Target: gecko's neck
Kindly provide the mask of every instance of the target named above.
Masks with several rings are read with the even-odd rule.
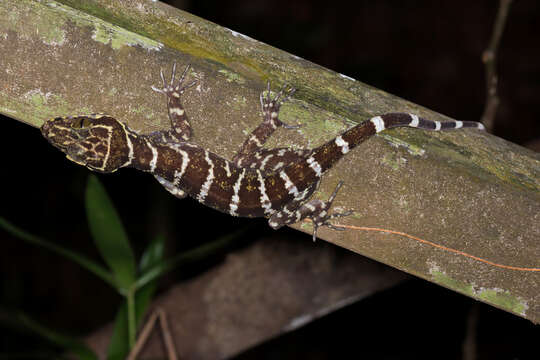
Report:
[[[140,135],[130,133],[128,136],[130,143],[128,144],[130,153],[129,160],[125,165],[127,167],[132,167],[139,170],[147,172],[153,172],[157,165],[159,146],[146,136],[138,136]]]

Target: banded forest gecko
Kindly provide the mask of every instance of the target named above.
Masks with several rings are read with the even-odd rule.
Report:
[[[271,97],[269,83],[266,97],[261,92],[260,99],[263,116],[262,122],[253,130],[231,161],[209,151],[191,142],[191,128],[181,101],[182,94],[197,82],[184,83],[189,64],[175,85],[175,63],[170,82],[166,81],[161,70],[162,87],[152,89],[167,96],[168,113],[171,124],[171,129],[145,134],[139,134],[124,123],[108,115],[98,114],[79,116],[60,117],[46,121],[41,128],[42,135],[53,145],[65,153],[68,159],[97,172],[110,173],[122,167],[132,167],[153,174],[162,186],[179,199],[189,195],[205,205],[234,216],[249,217],[266,217],[270,226],[275,229],[309,218],[313,221],[313,239],[315,241],[318,227],[325,226],[337,230],[344,229],[330,223],[331,219],[351,215],[350,211],[329,213],[330,208],[343,182],[339,182],[327,201],[309,199],[318,186],[324,173],[346,154],[366,139],[386,129],[397,127],[411,127],[435,131],[462,128],[485,129],[481,123],[469,121],[453,121],[441,122],[428,120],[413,114],[403,113],[388,113],[374,117],[353,127],[317,148],[297,150],[286,148],[267,149],[262,146],[278,127],[298,128],[287,124],[279,119],[280,106],[292,96],[296,89],[284,87],[275,97]]]

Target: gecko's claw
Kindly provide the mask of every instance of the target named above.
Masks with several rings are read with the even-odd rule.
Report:
[[[184,91],[189,88],[197,84],[199,80],[195,80],[188,84],[183,86],[181,85],[183,84],[187,74],[191,67],[191,66],[192,65],[188,64],[185,69],[180,78],[177,84],[174,88],[174,91],[178,92],[179,94],[183,94]],[[174,80],[170,82],[173,84]]]
[[[189,63],[184,70],[179,80],[178,86],[180,86],[183,82],[187,73],[191,67],[191,66]]]
[[[311,205],[318,209],[310,216],[313,223],[313,241],[315,241],[318,228],[322,226],[326,226],[334,230],[342,231],[346,229],[344,227],[331,224],[330,221],[335,218],[349,216],[354,212],[352,211],[337,212],[330,214],[328,213],[337,194],[343,184],[343,181],[340,181],[327,201],[316,201]]]
[[[199,82],[196,80],[186,85],[182,86],[185,79],[187,73],[191,66],[190,64],[187,65],[178,82],[176,85],[174,84],[175,80],[176,72],[176,63],[174,63],[171,73],[171,77],[170,82],[166,80],[162,69],[160,69],[160,75],[162,82],[162,88],[151,86],[152,90],[166,95],[170,97],[174,97],[179,98],[182,93],[187,89],[197,84]]]
[[[181,93],[182,93],[187,89],[192,87],[195,86],[198,82],[199,81],[195,80],[190,83],[180,88],[178,87],[174,88]]]
[[[164,69],[160,68],[160,79],[161,77],[163,87],[166,88],[167,86],[166,79],[165,81],[163,70]]]
[[[164,90],[162,88],[158,88],[152,85],[151,88],[154,91],[160,93],[165,94]]]
[[[176,71],[176,62],[173,63],[173,68],[172,68],[170,84],[173,84],[174,82]],[[188,66],[189,68],[189,65]]]

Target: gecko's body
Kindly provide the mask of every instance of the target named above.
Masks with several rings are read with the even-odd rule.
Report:
[[[174,85],[174,67],[170,85],[163,79],[163,88],[153,89],[167,95],[169,116],[172,126],[170,130],[143,135],[135,132],[126,125],[107,115],[91,115],[52,119],[44,123],[41,129],[42,133],[49,142],[64,152],[70,160],[99,172],[112,172],[122,167],[131,167],[152,173],[167,190],[179,198],[189,195],[205,205],[234,216],[251,217],[267,217],[271,227],[276,228],[299,221],[307,217],[314,221],[314,239],[317,227],[325,225],[335,229],[341,229],[330,224],[329,220],[338,216],[345,216],[350,212],[329,214],[329,209],[341,183],[337,187],[328,201],[310,200],[324,173],[335,163],[360,143],[376,133],[389,128],[405,126],[431,130],[441,130],[468,127],[484,129],[481,123],[466,121],[437,122],[424,119],[412,114],[390,113],[374,117],[346,131],[331,141],[311,150],[263,149],[263,145],[269,136],[280,126],[294,128],[283,123],[278,117],[280,105],[293,93],[293,88],[282,99],[284,89],[272,100],[269,94],[261,99],[263,121],[250,135],[232,161],[208,151],[189,141],[191,136],[191,129],[179,98],[192,84],[182,87],[186,70],[177,85]]]

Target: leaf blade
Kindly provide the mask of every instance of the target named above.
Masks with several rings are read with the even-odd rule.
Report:
[[[101,255],[113,273],[119,286],[124,289],[129,288],[136,278],[135,262],[135,258],[126,233],[119,217],[113,205],[104,188],[95,175],[90,175],[88,180],[85,197],[85,203],[89,227],[95,243]]]

